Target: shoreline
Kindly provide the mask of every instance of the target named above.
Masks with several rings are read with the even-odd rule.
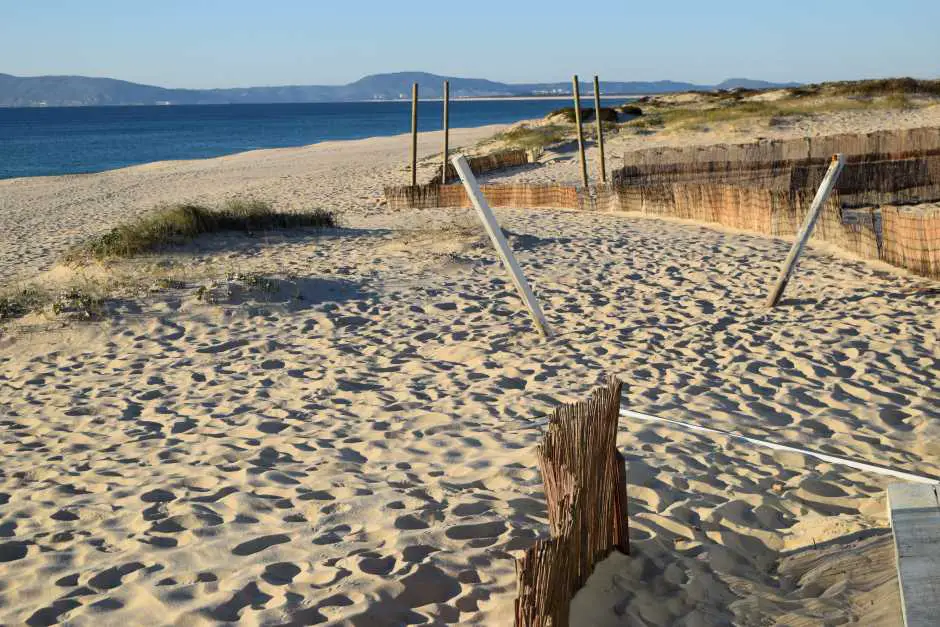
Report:
[[[218,160],[237,158],[248,155],[282,151],[303,151],[314,147],[335,144],[343,145],[358,142],[368,142],[374,140],[406,138],[410,140],[411,132],[386,135],[372,135],[364,137],[344,139],[328,139],[312,143],[293,146],[285,146],[265,148],[257,148],[214,156],[188,159],[168,159],[136,163],[114,168],[85,172],[58,174],[49,174],[0,178],[0,185],[11,182],[21,181],[44,180],[59,178],[82,178],[141,168],[157,167],[163,165],[173,165],[206,162]],[[532,121],[526,118],[512,123],[502,123],[450,128],[451,136],[456,132],[473,132],[489,129],[493,129],[493,135],[513,124]],[[443,129],[431,131],[419,131],[419,141],[422,136],[443,134]]]

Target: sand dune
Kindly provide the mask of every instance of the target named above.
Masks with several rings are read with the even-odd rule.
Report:
[[[390,214],[375,205],[381,184],[401,176],[396,164],[406,140],[397,138],[180,164],[163,164],[101,175],[0,183],[5,210],[25,221],[3,241],[3,275],[52,267],[63,244],[161,200],[214,199],[248,192],[297,210],[310,204],[343,210],[344,230],[208,238],[152,259],[116,264],[107,271],[139,273],[159,262],[186,269],[189,279],[145,296],[111,299],[109,316],[96,323],[41,322],[0,336],[0,439],[6,459],[0,474],[0,624],[139,624],[509,624],[515,591],[513,555],[548,528],[535,450],[543,417],[558,403],[582,397],[609,372],[622,377],[630,408],[940,477],[937,285],[811,250],[801,264],[782,306],[768,313],[761,305],[787,243],[672,222],[558,211],[506,210],[498,214],[558,336],[540,340],[472,214],[457,209]],[[657,424],[622,421],[618,445],[627,458],[633,556],[607,561],[573,609],[581,624],[668,625],[897,624],[899,606],[883,491],[889,479],[790,453],[778,453]]]

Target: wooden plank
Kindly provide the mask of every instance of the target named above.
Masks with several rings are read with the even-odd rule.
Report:
[[[573,78],[573,91],[575,115],[577,130],[577,138],[582,179],[582,182],[585,189],[589,186],[589,182],[587,170],[584,142],[581,113],[581,109],[580,90],[578,77],[576,74]]]
[[[824,205],[832,191],[845,164],[845,157],[841,154],[837,154],[833,158],[829,168],[818,190],[802,227],[784,263],[775,285],[768,297],[766,305],[771,308],[777,305],[787,285]]]
[[[490,208],[466,159],[463,155],[457,155],[451,160],[463,183],[468,195],[515,286],[523,301],[528,309],[538,331],[545,338],[552,337],[544,316],[538,303],[500,228],[495,216]]]
[[[926,627],[940,625],[940,484],[930,485],[906,483],[890,485],[888,489],[888,508],[895,540],[898,573],[900,582],[904,623],[908,627]]]

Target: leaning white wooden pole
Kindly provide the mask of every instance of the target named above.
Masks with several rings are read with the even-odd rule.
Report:
[[[844,155],[838,154],[833,157],[829,168],[815,196],[810,209],[791,249],[782,267],[777,281],[769,295],[766,304],[769,309],[776,306],[781,298],[801,254],[811,234],[820,213],[831,193],[845,164]]]
[[[519,294],[529,311],[537,329],[542,336],[547,338],[551,336],[547,323],[534,294],[531,289],[503,234],[494,214],[489,206],[467,161],[463,155],[457,155],[451,160],[463,183],[468,195],[480,218],[482,223],[499,255]]]

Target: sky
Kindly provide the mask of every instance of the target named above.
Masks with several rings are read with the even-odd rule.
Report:
[[[412,70],[509,82],[565,81],[574,73],[610,80],[679,80],[711,85],[732,77],[805,82],[891,76],[940,77],[940,0],[647,0],[533,1],[523,0],[159,0],[0,0],[0,72],[22,76],[61,74],[111,77],[168,87],[200,88],[297,84],[346,84],[368,74]]]

